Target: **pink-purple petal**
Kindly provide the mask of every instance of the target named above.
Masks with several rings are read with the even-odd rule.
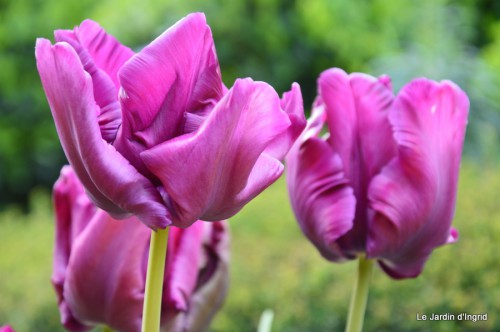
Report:
[[[303,101],[300,87],[297,83],[293,83],[291,90],[284,93],[281,102],[281,107],[283,110],[289,117],[291,124],[287,131],[282,134],[281,136],[276,138],[266,150],[266,153],[281,161],[288,152],[295,141],[304,129],[307,122],[304,114]]]
[[[345,175],[353,189],[356,200],[356,214],[353,228],[342,238],[338,242],[349,255],[354,255],[365,251],[367,227],[367,192],[370,181],[395,154],[396,148],[388,118],[388,112],[393,100],[393,94],[390,88],[390,80],[386,77],[376,78],[365,74],[357,73],[349,75],[337,67],[323,72],[318,80],[318,85],[320,100],[317,107],[325,107],[330,136],[328,140],[335,152],[340,155]]]
[[[166,332],[191,331],[207,331],[213,317],[222,305],[226,296],[229,280],[229,233],[227,221],[206,222],[198,221],[190,227],[183,229],[172,227],[171,231],[175,231],[175,235],[169,238],[169,247],[166,276],[170,273],[177,275],[169,280],[173,282],[172,286],[165,285],[163,312],[161,331]],[[184,290],[178,294],[183,294],[188,297],[178,302],[172,302],[170,294],[173,294],[172,289]],[[188,280],[189,287],[184,286],[181,280]],[[197,256],[193,262],[189,263],[192,255]],[[201,242],[188,242],[191,238]],[[194,277],[191,272],[192,268],[196,269]],[[192,234],[184,236],[185,231]],[[179,260],[173,255],[180,255]],[[192,267],[184,266],[187,262]],[[171,240],[177,244],[171,245]],[[192,286],[193,279],[195,283],[194,288]],[[193,243],[200,244],[193,247]],[[192,290],[187,293],[188,288]]]
[[[121,109],[118,100],[118,91],[119,87],[117,73],[118,69],[134,54],[132,50],[122,45],[112,36],[106,33],[97,23],[90,20],[85,20],[81,25],[73,30],[59,30],[55,31],[55,38],[57,42],[67,42],[75,49],[80,58],[85,70],[91,75],[93,84],[94,97],[99,108],[98,120],[101,130],[102,137],[108,142],[113,143],[116,137],[118,129],[121,124]]]
[[[90,328],[74,317],[73,313],[64,299],[64,287],[66,280],[67,267],[72,253],[72,248],[75,241],[78,236],[85,228],[96,210],[86,196],[83,188],[72,170],[70,166],[65,166],[61,171],[61,175],[55,184],[53,196],[55,211],[56,227],[53,269],[51,280],[57,295],[59,308],[61,315],[61,324],[71,331],[86,331]]]
[[[171,227],[169,234],[167,256],[167,262],[165,274],[164,289],[163,297],[167,307],[165,311],[168,312],[173,310],[178,311],[187,311],[189,308],[189,300],[196,287],[199,265],[201,264],[202,252],[201,246],[193,247],[193,243],[201,243],[204,230],[204,226],[203,222],[199,221],[185,229]]]
[[[227,293],[229,282],[229,231],[227,222],[221,221],[219,222],[205,223],[205,231],[203,243],[204,259],[202,263],[202,268],[198,276],[198,281],[196,291],[191,298],[191,309],[187,317],[187,325],[191,331],[207,331],[210,323],[216,313],[222,306]]]
[[[453,227],[451,227],[450,230],[450,232],[446,243],[448,244],[452,244],[458,241],[459,237],[459,233],[457,229]]]
[[[9,325],[4,325],[6,326],[1,326],[0,328],[0,332],[15,332],[15,330]]]
[[[154,228],[164,228],[169,224],[168,213],[161,200],[160,195],[148,179],[144,177],[111,145],[106,142],[101,136],[97,118],[99,110],[94,99],[92,78],[85,72],[78,56],[72,47],[66,43],[58,43],[52,46],[48,40],[38,38],[36,48],[37,65],[62,145],[67,157],[92,200],[100,207],[117,217],[122,217],[131,213],[136,215],[148,226]]]
[[[291,204],[300,226],[304,233],[326,259],[334,261],[341,261],[347,258],[337,245],[336,240],[350,230],[353,226],[356,199],[345,175],[340,157],[330,146],[326,141],[318,137],[324,122],[324,112],[323,108],[316,108],[306,129],[286,158],[287,166],[287,181]]]
[[[221,79],[219,66],[211,32],[202,13],[195,13],[186,17],[170,28],[135,56],[121,68],[118,75],[121,84],[120,99],[122,105],[123,121],[115,146],[137,168],[146,175],[147,171],[139,157],[141,152],[181,134],[194,131],[222,96],[224,90]]]
[[[97,67],[87,49],[80,44],[77,34],[70,30],[57,30],[55,33],[56,41],[61,42],[67,42],[76,51],[85,70],[92,77],[94,99],[98,107],[96,109],[101,135],[105,140],[111,143],[115,140],[118,129],[121,123],[121,113],[120,106],[118,102],[117,90],[109,76],[101,69]]]
[[[105,72],[109,76],[118,91],[120,86],[118,80],[118,70],[135,54],[131,49],[123,45],[115,38],[109,34],[97,23],[91,20],[86,20],[73,30],[57,30],[55,33],[56,41],[59,42],[65,41],[73,45],[70,41],[75,40],[88,54],[97,67]]]
[[[454,84],[448,81],[439,83],[425,79],[420,79],[412,82],[401,90],[390,112],[390,119],[398,146],[398,155],[372,182],[369,189],[370,206],[374,211],[374,216],[370,222],[367,249],[368,256],[380,259],[382,267],[392,276],[396,278],[416,277],[420,272],[433,249],[457,238],[458,234],[451,226],[455,205],[459,167],[468,114],[469,102],[464,92]]]
[[[150,230],[143,226],[137,218],[130,218],[118,221],[113,219],[103,211],[98,211],[89,224],[73,245],[71,258],[67,270],[64,297],[76,317],[85,324],[92,325],[100,324],[104,322],[111,328],[120,331],[128,331],[133,332],[140,331],[142,319],[142,308],[143,304],[145,275],[142,267],[144,255],[147,249],[146,244],[150,236]]]
[[[290,121],[287,114],[281,110],[279,97],[271,86],[261,82],[254,82],[250,79],[236,81],[235,85],[216,106],[207,119],[196,132],[177,137],[142,153],[141,157],[150,171],[160,179],[172,203],[174,225],[186,227],[198,219],[207,220],[218,220],[225,219],[237,212],[249,201],[277,179],[283,171],[283,165],[277,160],[263,153],[269,144],[290,127]]]

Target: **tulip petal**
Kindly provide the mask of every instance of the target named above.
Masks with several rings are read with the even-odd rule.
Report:
[[[227,272],[230,258],[230,238],[229,225],[227,221],[217,221],[215,222],[205,222],[204,225],[203,248],[204,253],[199,272],[196,288],[197,291],[202,288],[208,287],[209,282],[221,267]],[[218,294],[225,294],[220,288]]]
[[[55,38],[57,42],[67,42],[76,50],[85,69],[92,77],[94,96],[97,104],[100,108],[98,119],[102,137],[106,140],[111,143],[115,140],[118,129],[121,124],[121,109],[118,100],[118,92],[119,86],[117,74],[119,68],[134,54],[132,50],[122,45],[112,36],[106,33],[97,23],[90,20],[85,20],[81,25],[73,30],[57,30],[55,33]]]
[[[342,69],[335,68],[322,72],[318,81],[319,95],[327,112],[327,122],[330,134],[329,140],[334,152],[340,155],[345,175],[353,189],[356,200],[356,213],[353,227],[339,242],[344,251],[352,255],[365,251],[367,228],[367,193],[369,182],[394,156],[396,152],[396,148],[388,118],[388,112],[394,98],[390,86],[390,80],[386,77],[376,78],[362,73],[346,74]]]
[[[458,241],[459,235],[459,234],[458,230],[453,227],[451,227],[449,236],[446,243],[448,244],[452,244]]]
[[[376,78],[365,74],[357,73],[349,75],[339,68],[333,68],[322,73],[318,81],[319,94],[324,103],[327,115],[327,122],[330,134],[329,141],[335,151],[339,153],[343,162],[346,175],[352,182],[357,181],[362,182],[353,184],[356,193],[360,192],[362,187],[367,187],[367,183],[395,154],[395,144],[390,144],[393,140],[391,128],[387,116],[394,97],[386,77]],[[363,177],[368,178],[363,180],[355,180]]]
[[[283,171],[283,164],[263,152],[271,142],[289,128],[290,122],[287,114],[281,109],[279,97],[269,85],[261,82],[254,82],[250,79],[236,81],[234,86],[217,105],[198,131],[177,137],[142,153],[141,157],[150,171],[160,179],[172,203],[174,223],[177,226],[186,227],[198,219],[207,220],[221,220],[233,215],[249,201],[277,179]]]
[[[78,55],[84,67],[85,71],[91,75],[93,86],[94,98],[98,108],[96,109],[101,135],[105,140],[111,143],[115,140],[118,129],[121,123],[121,112],[116,89],[110,77],[102,70],[97,67],[86,49],[80,45],[76,35],[72,31],[64,30],[55,31],[56,41],[60,42],[64,41],[71,45]]]
[[[89,325],[96,325],[105,322],[109,327],[119,331],[140,331],[141,328],[145,278],[142,267],[150,236],[150,230],[143,226],[137,218],[130,218],[118,221],[113,219],[101,209],[94,216],[82,234],[78,237],[73,246],[73,252],[67,270],[64,297],[74,314],[79,320]],[[132,243],[135,245],[123,245],[127,243]]]
[[[229,232],[227,222],[216,222],[208,224],[210,227],[205,226],[205,229],[210,231],[205,237],[204,244],[204,248],[206,258],[204,267],[199,274],[197,288],[191,300],[191,309],[188,314],[187,321],[187,325],[190,331],[203,331],[207,330],[215,314],[221,307],[227,294],[229,279]]]
[[[177,311],[187,311],[189,307],[189,300],[195,289],[202,252],[201,245],[197,247],[193,247],[194,242],[201,244],[204,230],[204,226],[203,222],[199,221],[185,229],[171,227],[169,233],[167,256],[167,260],[164,285],[165,290],[163,296],[167,305],[166,314],[173,310]]]
[[[131,49],[123,45],[111,35],[107,33],[99,24],[91,20],[84,20],[81,25],[73,30],[57,30],[55,33],[56,41],[60,42],[65,41],[69,43],[73,46],[72,40],[77,41],[86,51],[92,60],[98,68],[103,70],[111,79],[115,86],[117,92],[120,86],[118,79],[118,70],[135,54]]]
[[[202,121],[197,121],[200,117],[203,118],[221,97],[224,89],[221,80],[219,67],[211,32],[202,13],[190,14],[170,28],[135,56],[121,68],[118,75],[122,86],[120,93],[123,115],[123,123],[114,146],[137,168],[142,172],[147,172],[138,156],[140,152],[153,147],[171,138],[196,129]]]
[[[280,136],[282,137],[277,137],[266,150],[266,153],[281,161],[288,152],[295,141],[304,129],[307,122],[305,118],[303,106],[303,101],[300,87],[297,83],[293,83],[291,90],[283,94],[283,98],[281,100],[281,107],[288,115],[291,122],[289,129]]]
[[[370,222],[367,252],[369,257],[380,259],[381,266],[394,278],[405,278],[418,276],[433,249],[457,238],[458,234],[455,230],[450,228],[455,205],[459,166],[467,121],[469,102],[464,92],[452,82],[446,81],[439,83],[424,78],[412,82],[401,90],[390,112],[390,121],[394,129],[394,136],[398,144],[398,155],[372,182],[369,189],[370,206],[374,211],[374,216]]]
[[[57,295],[59,308],[61,315],[61,324],[71,331],[85,331],[91,329],[74,317],[73,313],[66,303],[63,295],[66,278],[66,271],[72,251],[72,247],[77,237],[87,225],[96,209],[89,200],[85,194],[84,189],[69,166],[65,166],[61,171],[61,175],[54,186],[54,200],[56,224],[56,229],[53,268],[51,280]]]
[[[161,331],[166,332],[189,331],[208,331],[212,318],[222,305],[226,296],[229,280],[229,234],[228,225],[226,221],[214,222],[206,222],[198,221],[191,226],[185,229],[179,229],[172,226],[171,230],[175,229],[180,232],[185,232],[195,228],[202,231],[202,239],[197,239],[200,246],[200,250],[196,250],[196,254],[201,256],[195,260],[199,263],[196,273],[197,274],[195,290],[186,299],[188,305],[182,312],[174,309],[169,302],[164,303],[164,308]],[[177,255],[183,255],[187,258],[193,249],[184,244],[185,252],[177,251]],[[178,282],[182,280],[182,275],[177,272],[178,276]],[[188,274],[183,277],[192,280]],[[188,272],[186,269],[182,269],[184,273]],[[172,254],[168,251],[168,255]]]
[[[356,202],[353,192],[344,173],[342,161],[326,141],[318,137],[325,120],[324,108],[316,108],[313,113],[306,129],[286,158],[287,166],[287,183],[292,207],[303,232],[326,259],[334,261],[341,261],[347,258],[337,245],[336,240],[352,228]]]
[[[62,145],[67,157],[80,180],[83,184],[88,194],[97,205],[117,217],[122,217],[129,213],[135,214],[148,226],[154,228],[164,228],[169,224],[168,213],[162,201],[160,194],[149,181],[143,176],[111,145],[102,139],[96,116],[98,107],[94,100],[92,81],[90,75],[85,72],[78,56],[72,47],[66,43],[58,43],[52,46],[48,40],[38,38],[36,48],[37,65]]]

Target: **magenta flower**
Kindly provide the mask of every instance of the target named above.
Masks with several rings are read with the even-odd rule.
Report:
[[[364,252],[368,258],[377,259],[382,268],[393,278],[405,278],[418,276],[434,248],[456,240],[459,234],[451,226],[456,198],[458,175],[469,105],[467,95],[451,81],[436,82],[426,79],[417,79],[406,85],[395,98],[388,77],[375,78],[364,74],[347,74],[339,69],[331,69],[322,73],[318,81],[319,92],[308,126],[287,157],[287,180],[292,206],[302,230],[326,259],[337,262],[353,258]],[[325,122],[329,131],[328,135],[320,136]]]
[[[140,331],[149,243],[151,232],[134,217],[117,221],[104,211],[96,208],[87,197],[81,184],[71,168],[68,166],[62,169],[61,176],[54,186],[54,196],[56,216],[56,246],[52,282],[57,292],[62,324],[70,331],[85,331],[98,324],[104,324],[118,331]],[[167,254],[162,305],[162,331],[203,331],[207,329],[213,316],[221,306],[225,297],[228,283],[229,233],[225,222],[210,223],[199,221],[185,229],[171,227]]]
[[[11,326],[7,325],[3,326],[0,327],[0,332],[15,332],[15,331]]]
[[[45,39],[37,39],[36,52],[37,65],[63,148],[69,161],[93,202],[116,218],[134,215],[151,228],[164,228],[170,224],[185,228],[199,219],[212,221],[226,219],[238,211],[249,201],[277,179],[283,171],[282,159],[305,126],[300,88],[296,83],[281,100],[272,87],[265,83],[240,78],[229,91],[222,82],[219,66],[210,29],[202,13],[189,15],[169,29],[137,54],[106,33],[97,23],[87,20],[73,30],[60,30],[55,32],[56,45]]]

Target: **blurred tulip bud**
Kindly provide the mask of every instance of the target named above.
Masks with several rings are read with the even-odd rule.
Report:
[[[95,207],[89,199],[71,167],[65,166],[54,188],[54,197],[56,217],[56,239],[52,282],[57,292],[62,324],[70,331],[86,331],[97,325],[106,325],[115,330],[135,332],[140,331],[150,236],[150,230],[134,217],[118,221],[114,219],[106,212]],[[217,311],[222,305],[228,288],[229,232],[225,221],[211,222],[196,221],[192,226],[185,229],[170,227],[162,303],[162,331],[205,331]]]

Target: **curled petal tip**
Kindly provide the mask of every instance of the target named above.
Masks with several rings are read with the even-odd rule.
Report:
[[[198,20],[201,22],[206,23],[206,15],[202,12],[195,12],[187,15],[184,19],[185,20]]]
[[[274,140],[266,150],[267,153],[279,160],[282,160],[288,152],[293,144],[301,134],[305,127],[307,122],[304,114],[302,94],[298,83],[293,83],[290,90],[284,93],[280,101],[281,107],[283,111],[287,116],[290,124],[286,130],[276,138]]]
[[[392,81],[390,77],[390,76],[384,74],[384,75],[379,76],[378,80],[390,90],[392,90]]]
[[[452,227],[450,230],[450,233],[446,243],[448,244],[452,244],[458,241],[459,237],[459,233],[458,230]]]
[[[37,49],[41,47],[42,47],[48,43],[50,46],[51,42],[48,39],[44,38],[36,38],[35,50],[36,49]]]
[[[391,263],[393,262],[383,260],[379,260],[379,265],[385,273],[395,280],[399,280],[406,279],[416,278],[422,273],[426,258],[421,262],[415,263],[411,265],[410,264],[406,265],[395,265]]]

